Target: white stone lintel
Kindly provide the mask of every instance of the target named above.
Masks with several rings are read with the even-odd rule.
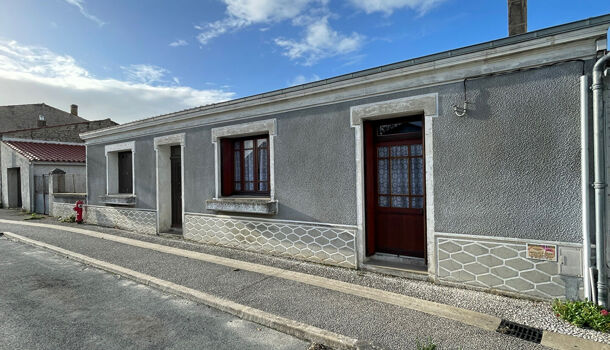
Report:
[[[185,142],[185,133],[179,133],[177,134],[167,135],[154,138],[154,147],[156,150],[160,146],[165,146],[180,145],[184,146]]]
[[[276,135],[277,124],[275,119],[270,119],[257,121],[225,126],[211,129],[212,142],[218,142],[219,139],[224,137],[239,136],[245,136],[254,135],[262,133],[267,133],[271,136]]]
[[[125,142],[121,143],[106,145],[105,148],[105,153],[107,154],[111,152],[127,151],[131,151],[133,154],[135,151],[135,141],[128,141],[130,142]]]
[[[428,94],[408,97],[360,105],[351,107],[351,126],[362,125],[362,120],[388,119],[388,118],[419,114],[421,113],[426,117],[436,117],[438,114],[438,93]]]

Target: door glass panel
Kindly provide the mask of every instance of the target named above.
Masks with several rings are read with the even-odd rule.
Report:
[[[389,207],[389,197],[387,196],[379,196],[378,199],[378,205],[381,207]]]
[[[408,197],[398,196],[392,196],[392,207],[399,208],[409,208],[409,199]]]
[[[263,139],[257,139],[257,147],[262,148],[260,147],[265,148],[267,147],[267,139],[265,138]]]
[[[379,159],[378,162],[378,193],[381,194],[388,194],[389,190],[388,185],[388,160],[386,159]]]
[[[267,184],[266,182],[263,182],[259,183],[259,191],[265,191],[269,190],[267,188]]]
[[[423,172],[423,158],[411,158],[411,195],[424,195]]]
[[[248,191],[254,191],[254,183],[252,182],[246,182],[245,185],[245,190]]]
[[[414,156],[421,156],[422,154],[422,150],[423,148],[421,144],[415,144],[417,145],[412,145],[410,146],[411,150],[411,155]]]
[[[411,207],[414,208],[423,208],[423,197],[412,197],[411,200]]]
[[[400,158],[398,159],[391,159],[391,194],[408,194],[408,159],[404,158]]]
[[[388,157],[388,148],[386,147],[378,147],[378,157]]]
[[[240,149],[241,141],[235,141],[234,144],[234,148],[235,150],[239,150]]]
[[[249,149],[253,148],[253,140],[245,140],[244,143],[244,148],[246,149],[251,148]]]
[[[401,146],[392,146],[391,149],[391,156],[394,157],[403,156],[407,156],[408,154],[408,146],[404,145],[399,145]]]
[[[237,191],[241,191],[241,183],[239,182],[235,182],[234,185],[234,189]]]

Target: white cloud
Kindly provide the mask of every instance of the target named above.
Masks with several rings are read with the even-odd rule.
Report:
[[[286,84],[289,86],[294,86],[304,84],[311,82],[320,80],[319,76],[315,74],[314,74],[309,77],[307,77],[304,75],[298,75],[293,79]]]
[[[170,43],[169,46],[174,47],[187,46],[188,44],[188,42],[182,39],[180,39]]]
[[[162,82],[167,71],[159,67],[147,65],[134,65],[127,69],[133,75],[131,80],[105,79],[96,77],[82,67],[70,56],[57,54],[45,48],[20,45],[18,42],[0,40],[0,105],[34,103],[43,102],[66,110],[70,104],[77,103],[84,117],[90,119],[111,118],[118,122],[123,122],[231,99],[236,95],[232,92],[220,89],[201,90],[185,86],[177,86],[171,82],[154,85],[150,82]]]
[[[392,14],[396,10],[404,8],[409,8],[416,11],[421,15],[422,15],[445,0],[349,0],[356,7],[364,11],[368,14],[375,12],[382,12],[388,15]]]
[[[81,14],[88,19],[89,19],[95,22],[100,26],[102,26],[106,23],[91,14],[87,13],[89,12],[84,8],[84,0],[65,0],[68,4],[72,5],[78,8]]]
[[[202,31],[197,37],[201,44],[205,45],[211,40],[225,33],[241,29],[254,24],[272,23],[294,18],[304,12],[310,5],[315,4],[325,5],[328,0],[223,0],[227,7],[226,9],[227,17],[223,19],[202,25],[195,26],[195,28]]]
[[[342,34],[332,29],[328,23],[328,15],[307,24],[304,38],[299,41],[282,38],[276,38],[275,43],[284,49],[284,55],[294,60],[302,60],[303,65],[311,65],[324,58],[350,53],[360,49],[365,39],[363,35],[354,32],[349,35]]]
[[[231,17],[239,18],[251,23],[259,23],[276,22],[295,17],[303,11],[309,4],[318,2],[325,3],[325,1],[313,0],[224,0],[227,6],[227,12]]]
[[[197,39],[201,44],[206,45],[211,40],[229,31],[236,30],[249,25],[248,22],[238,18],[228,17],[228,18],[210,23],[203,26],[195,26],[195,28],[203,31],[197,35]]]
[[[154,65],[144,64],[136,64],[125,67],[121,67],[124,71],[129,81],[138,83],[151,84],[162,82],[164,82],[163,78],[169,71],[163,68]]]
[[[201,31],[197,37],[198,41],[203,45],[207,44],[213,39],[226,33],[236,31],[255,24],[263,24],[268,25],[258,30],[267,31],[272,24],[290,19],[292,26],[305,27],[304,37],[300,40],[296,40],[282,37],[274,39],[275,44],[284,49],[283,54],[293,60],[301,60],[304,65],[312,65],[321,59],[353,52],[360,49],[365,38],[363,35],[354,32],[348,35],[336,31],[329,25],[328,20],[332,15],[327,6],[329,0],[222,0],[227,5],[226,12],[227,16],[223,19],[202,25],[196,25],[195,29]]]

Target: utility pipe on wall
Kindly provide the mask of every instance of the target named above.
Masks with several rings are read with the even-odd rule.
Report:
[[[605,155],[605,123],[603,107],[603,72],[606,65],[610,58],[610,54],[606,54],[595,63],[592,74],[593,112],[594,154],[594,168],[595,212],[596,266],[598,271],[597,286],[597,290],[598,304],[606,309],[608,302],[607,279],[608,278],[606,256],[606,200]]]
[[[584,296],[586,300],[592,300],[591,289],[591,284],[589,276],[589,270],[591,266],[591,247],[589,218],[590,214],[589,205],[590,190],[589,175],[589,155],[588,144],[589,140],[588,135],[589,126],[588,119],[588,79],[586,75],[582,75],[580,79],[581,121],[581,180],[582,202],[582,223],[583,245],[583,270],[582,274],[583,278]]]

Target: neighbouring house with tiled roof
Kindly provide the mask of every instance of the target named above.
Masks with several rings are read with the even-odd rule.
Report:
[[[25,140],[19,141],[9,141],[5,140],[0,143],[0,163],[3,171],[2,184],[2,201],[7,207],[16,208],[22,208],[29,211],[43,213],[48,213],[50,208],[49,191],[49,174],[57,172],[80,175],[84,178],[86,153],[85,146],[77,143],[67,143],[51,141]]]
[[[3,144],[0,148],[0,157],[2,161],[0,169],[0,206],[5,207],[19,207],[27,211],[48,212],[48,204],[44,196],[46,190],[42,188],[48,179],[48,172],[56,169],[77,177],[84,177],[84,148],[79,134],[117,125],[113,120],[107,119],[89,121],[78,115],[78,105],[70,105],[70,112],[66,112],[46,104],[35,104],[0,106],[0,139]],[[8,153],[4,155],[5,149]]]

